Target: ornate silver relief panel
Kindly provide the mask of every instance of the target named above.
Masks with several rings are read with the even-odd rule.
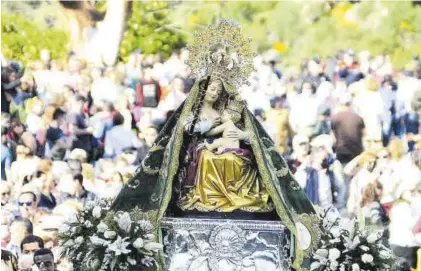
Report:
[[[283,224],[278,221],[234,220],[214,219],[169,218],[165,218],[161,225],[163,232],[165,249],[166,265],[165,269],[171,271],[256,271],[260,270],[269,271],[290,270],[289,248],[290,249],[289,237]]]

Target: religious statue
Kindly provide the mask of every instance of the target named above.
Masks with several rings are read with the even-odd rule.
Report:
[[[320,237],[317,217],[313,206],[290,172],[286,163],[265,131],[246,106],[237,89],[244,85],[253,68],[252,61],[254,56],[250,44],[251,40],[243,38],[239,25],[233,21],[225,20],[216,26],[209,26],[204,32],[197,34],[195,41],[189,48],[189,64],[196,81],[188,97],[167,122],[134,176],[121,191],[113,204],[113,210],[130,210],[137,206],[145,211],[153,211],[158,225],[166,217],[179,217],[219,219],[242,218],[250,220],[265,217],[282,222],[291,234],[293,240],[290,249],[293,260],[292,266],[297,270],[309,269],[311,252],[317,247]],[[199,270],[217,270],[214,266]],[[225,243],[215,242],[219,247]]]

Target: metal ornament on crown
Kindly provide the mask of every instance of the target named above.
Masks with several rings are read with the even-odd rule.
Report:
[[[187,62],[191,69],[190,77],[197,79],[209,76],[215,77],[230,85],[236,89],[240,88],[243,84],[249,84],[248,78],[253,69],[253,59],[255,55],[253,52],[250,44],[251,38],[246,39],[242,34],[241,27],[236,21],[223,19],[219,25],[215,26],[210,25],[203,31],[194,33],[195,38],[192,44],[187,46],[189,53],[189,58]]]

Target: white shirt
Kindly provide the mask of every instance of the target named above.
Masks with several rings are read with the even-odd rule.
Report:
[[[314,95],[299,94],[293,101],[291,104],[290,117],[290,122],[295,132],[300,127],[304,127],[313,126],[317,123],[319,104],[317,97]]]
[[[28,114],[26,121],[28,131],[32,133],[33,134],[35,134],[44,127],[44,123],[41,117],[38,116],[32,113]]]
[[[373,140],[381,140],[382,136],[382,122],[384,114],[385,108],[380,92],[376,91],[369,91],[365,90],[360,92],[356,98],[355,102],[357,113],[363,118],[365,126],[366,132],[366,138]]]
[[[158,108],[159,110],[166,111],[175,110],[182,104],[186,97],[186,94],[179,91],[171,91],[165,98],[164,100],[159,103]]]
[[[332,206],[333,203],[332,190],[329,176],[327,175],[326,170],[319,170],[318,173],[318,187],[319,203],[322,208],[328,207]]]
[[[113,103],[117,102],[117,98],[118,98],[122,90],[122,87],[114,83],[111,79],[107,78],[103,78],[93,82],[91,88],[91,95],[93,99],[95,102],[102,101],[107,101]]]
[[[390,235],[389,240],[390,244],[405,247],[412,247],[417,246],[412,230],[419,217],[414,215],[410,204],[406,202],[399,202],[394,204],[390,211],[390,223],[389,227],[390,231]]]

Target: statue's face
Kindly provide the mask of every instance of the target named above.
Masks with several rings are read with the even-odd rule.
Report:
[[[223,87],[222,82],[219,80],[214,80],[216,81],[212,81],[209,85],[206,92],[205,99],[206,102],[212,103],[216,102],[218,98],[222,91]]]

